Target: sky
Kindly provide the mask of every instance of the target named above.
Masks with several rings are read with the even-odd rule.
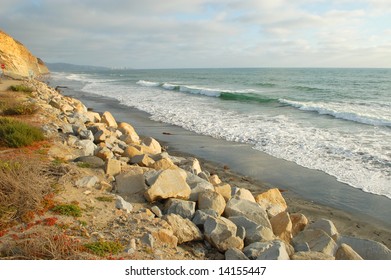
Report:
[[[112,0],[108,1],[90,0],[0,0],[0,28],[29,48],[32,53],[47,62],[61,62],[85,65],[138,68],[215,68],[238,67],[372,67],[391,68],[391,0]]]

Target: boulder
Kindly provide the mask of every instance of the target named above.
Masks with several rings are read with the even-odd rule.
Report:
[[[330,237],[332,237],[338,234],[338,232],[336,228],[331,220],[325,219],[321,218],[323,219],[318,220],[313,223],[308,225],[307,228],[308,229],[320,229],[327,233]]]
[[[163,243],[168,245],[169,247],[176,248],[178,243],[178,238],[175,236],[173,231],[169,229],[164,229],[164,228],[153,232],[152,234],[156,240],[158,240]]]
[[[227,204],[224,212],[227,217],[238,216],[243,216],[257,224],[272,229],[271,225],[266,212],[259,204],[244,199],[240,199],[233,197]]]
[[[123,122],[121,122],[118,126],[118,130],[121,131],[122,135],[120,138],[120,139],[128,144],[139,143],[140,141],[139,135],[136,132],[134,128],[130,124]]]
[[[102,147],[96,151],[95,155],[100,158],[106,162],[109,159],[113,158],[114,156],[113,152],[109,149],[106,147]]]
[[[365,260],[391,260],[391,250],[384,245],[376,241],[364,239],[353,237],[343,236],[339,236],[336,242],[340,245],[344,244],[348,245],[356,252]]]
[[[105,142],[108,137],[110,137],[111,133],[110,131],[105,128],[101,128],[103,129],[100,129],[93,134],[94,138],[94,142],[97,144],[103,142]]]
[[[139,155],[143,155],[144,153],[135,147],[133,146],[128,146],[124,151],[123,156],[127,157],[132,158],[135,156]]]
[[[164,158],[154,162],[150,167],[156,170],[173,169],[177,168],[177,166],[168,158]]]
[[[255,203],[256,202],[254,197],[250,191],[246,189],[242,188],[241,188],[235,193],[235,197],[239,199],[243,199],[248,200]]]
[[[181,216],[174,214],[164,215],[163,218],[171,227],[175,236],[178,238],[178,244],[181,244],[185,242],[201,240],[203,239],[203,236],[201,232],[195,224],[194,224],[189,220],[181,217]]]
[[[197,210],[192,220],[192,222],[202,229],[204,228],[204,225],[208,217],[217,218],[218,216],[218,214],[213,210],[209,209],[205,209],[203,210]]]
[[[104,123],[109,127],[117,129],[118,125],[115,119],[110,112],[107,111],[103,113],[101,119],[102,123]]]
[[[80,139],[84,139],[92,141],[94,141],[94,136],[91,131],[86,129],[83,129],[79,131],[78,134],[80,138]]]
[[[146,199],[151,202],[161,199],[176,198],[183,199],[187,200],[190,196],[191,190],[188,184],[187,184],[180,171],[176,169],[167,169],[157,173],[153,178],[149,178],[148,182],[152,183],[144,194]]]
[[[354,251],[349,245],[345,244],[341,244],[337,251],[335,256],[336,260],[363,260],[361,256]]]
[[[132,204],[131,204],[123,199],[121,196],[117,196],[116,203],[116,208],[119,209],[124,210],[128,213],[130,213],[131,212],[133,208]]]
[[[249,258],[245,256],[245,254],[240,250],[236,248],[229,248],[225,253],[225,260],[249,260]]]
[[[208,217],[204,225],[204,229],[205,239],[221,252],[225,252],[230,248],[242,249],[244,244],[243,245],[243,240],[236,236],[237,229],[236,225],[227,219],[223,217],[214,218],[212,217]]]
[[[214,189],[215,191],[223,196],[226,202],[230,200],[232,196],[231,195],[232,189],[231,191],[231,186],[228,184],[222,184],[214,186]]]
[[[116,189],[117,191],[120,195],[131,196],[138,193],[144,193],[147,188],[144,177],[144,172],[143,168],[139,167],[135,167],[125,172],[121,173],[115,177],[116,181]]]
[[[292,223],[292,235],[295,236],[305,228],[308,223],[308,220],[305,215],[304,215],[300,213],[294,213],[289,215]]]
[[[75,159],[74,162],[86,163],[85,164],[89,166],[87,167],[96,168],[100,168],[104,167],[105,163],[102,159],[96,156],[83,156]]]
[[[99,123],[101,122],[101,118],[99,114],[99,113],[94,112],[90,111],[89,111],[85,113],[85,116],[88,117],[89,121],[93,123]]]
[[[270,222],[272,226],[273,232],[274,234],[282,240],[289,244],[292,238],[292,224],[289,213],[285,211],[276,215],[270,219]]]
[[[245,228],[245,233],[244,242],[245,246],[247,246],[253,243],[257,242],[261,242],[270,241],[276,238],[275,237],[273,233],[273,232],[270,228],[259,225],[245,217],[241,216],[231,216],[233,217],[229,217],[229,220],[233,222],[238,228],[242,227]]]
[[[224,211],[226,204],[224,197],[218,193],[213,191],[204,191],[199,194],[198,201],[198,209],[202,210],[205,209],[211,209],[215,211],[218,215],[221,215]]]
[[[98,177],[94,176],[86,176],[76,181],[75,185],[78,187],[82,187],[91,188],[95,186],[99,181]]]
[[[291,256],[291,259],[294,260],[332,260],[336,259],[334,257],[324,253],[313,251],[310,251],[306,252],[298,252]]]
[[[202,170],[199,162],[198,159],[194,158],[189,158],[185,160],[180,162],[179,166],[183,169],[193,174],[197,175],[202,172]]]
[[[322,252],[331,256],[334,256],[338,246],[332,238],[326,233],[320,229],[306,229],[293,238],[292,242],[293,242],[294,247],[298,246],[298,245],[303,243],[307,243],[312,251]]]
[[[105,168],[104,166],[105,174],[113,176],[119,175],[117,174],[121,173],[121,162],[115,159],[107,159],[105,163]]]
[[[262,208],[266,210],[267,211],[269,216],[272,217],[284,211],[286,211],[287,207],[286,201],[285,200],[282,196],[280,191],[276,188],[267,191],[258,195],[255,199],[258,204],[262,206]]]
[[[136,164],[143,167],[148,167],[152,166],[155,162],[154,160],[150,158],[147,154],[140,154],[142,155],[137,155],[131,158],[130,163],[132,164]]]
[[[190,220],[192,219],[195,213],[195,209],[196,203],[191,201],[186,201],[184,200],[169,198],[165,204],[165,210],[166,214],[175,214],[179,215],[184,218],[186,218]]]
[[[213,191],[214,191],[213,185],[207,181],[188,171],[186,171],[186,181],[189,186],[190,186],[191,190],[191,194],[189,200],[197,202],[200,193],[208,190]]]
[[[243,252],[249,259],[254,260],[258,258],[261,254],[274,245],[273,241],[269,241],[265,242],[256,242],[251,244],[247,246],[243,249]]]
[[[153,138],[152,137],[148,137],[143,139],[142,144],[143,145],[149,148],[152,154],[158,154],[162,152],[162,149],[160,143]]]
[[[272,246],[268,248],[260,254],[257,258],[257,260],[290,260],[289,255],[287,251],[286,246],[284,242],[279,240],[273,241]]]
[[[213,175],[209,177],[209,182],[213,185],[215,186],[220,184],[222,183],[218,175]]]
[[[90,156],[94,155],[94,153],[97,148],[97,147],[92,141],[88,140],[77,140],[75,144],[77,148],[81,149],[83,157],[84,156]]]

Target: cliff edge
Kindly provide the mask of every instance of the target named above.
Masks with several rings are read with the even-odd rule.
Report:
[[[43,75],[49,73],[48,69],[44,62],[39,58],[35,57],[24,45],[13,38],[1,30],[0,31],[0,64],[4,65],[5,69],[3,69],[5,75],[15,79],[26,78],[32,75],[37,76]]]

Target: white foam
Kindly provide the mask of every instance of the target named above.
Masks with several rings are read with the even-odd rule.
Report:
[[[322,115],[328,115],[333,116],[340,119],[343,119],[360,123],[378,126],[391,126],[391,106],[384,106],[384,104],[375,104],[372,102],[371,104],[367,104],[348,102],[338,102],[340,103],[332,102],[327,103],[315,102],[309,102],[295,101],[284,99],[279,99],[280,103],[286,104],[304,111],[313,111],[318,113]]]
[[[156,87],[160,86],[160,83],[156,82],[149,81],[143,80],[139,80],[137,83],[137,84],[148,87]]]

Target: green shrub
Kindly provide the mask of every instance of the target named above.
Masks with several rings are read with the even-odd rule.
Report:
[[[37,128],[22,122],[8,118],[4,118],[0,117],[0,146],[3,146],[15,148],[31,145],[33,142],[38,141],[44,140],[44,136],[41,130]]]
[[[21,92],[30,93],[34,90],[33,89],[25,85],[13,85],[9,87],[9,90],[17,92]]]
[[[106,241],[98,241],[100,242],[96,242],[84,244],[84,246],[88,249],[93,253],[100,256],[104,256],[108,254],[117,254],[123,251],[124,247],[118,242]]]
[[[52,210],[54,212],[61,215],[77,217],[81,217],[82,214],[79,206],[72,204],[62,204],[54,207]]]
[[[107,196],[103,196],[99,197],[96,197],[95,199],[102,202],[111,202],[115,199],[113,197]]]

